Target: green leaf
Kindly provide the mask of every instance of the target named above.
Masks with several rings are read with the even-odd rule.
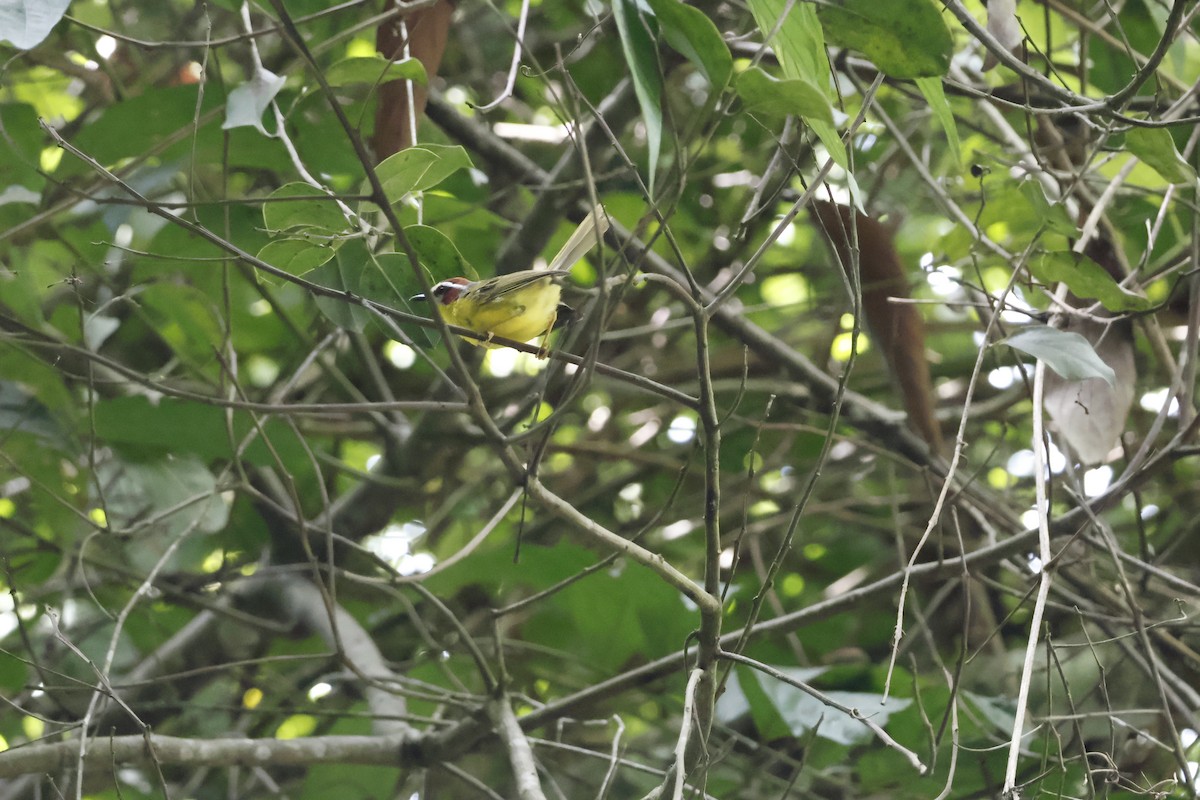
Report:
[[[260,67],[250,79],[229,93],[226,105],[226,117],[221,129],[231,129],[239,127],[254,127],[265,136],[269,135],[262,123],[262,115],[285,84],[286,79]]]
[[[1078,229],[1068,213],[1064,205],[1051,203],[1046,196],[1041,184],[1033,179],[1025,179],[1019,185],[1020,192],[1029,203],[1033,210],[1034,218],[1044,224],[1046,228],[1056,233],[1072,238],[1078,236]]]
[[[48,552],[43,549],[35,549],[17,553],[11,557],[11,566],[5,569],[7,574],[19,576],[20,582],[27,586],[36,586],[47,580],[62,567],[63,555],[57,552]],[[29,624],[35,620],[26,620]],[[16,659],[0,659],[1,661]]]
[[[6,694],[19,694],[23,688],[25,682],[28,678],[28,669],[23,661],[7,655],[0,659],[0,689],[4,690]],[[12,559],[10,557],[9,575],[15,575],[19,574],[12,563]],[[26,580],[26,575],[20,575],[22,580]],[[24,623],[29,624],[31,620],[26,619]]]
[[[336,247],[328,242],[313,242],[305,239],[287,238],[270,242],[258,252],[257,257],[266,262],[297,277],[302,276],[331,259],[336,254]],[[267,279],[275,280],[274,276],[267,275]]]
[[[777,80],[759,68],[753,67],[738,75],[736,90],[743,101],[747,112],[781,116],[795,114],[805,119],[833,123],[832,108],[828,100],[818,88],[803,78]]]
[[[404,234],[420,258],[430,282],[435,283],[450,278],[462,277],[478,281],[479,275],[458,250],[454,243],[441,231],[428,225],[409,225],[404,230]],[[420,293],[421,288],[412,270],[408,270],[408,276],[413,282],[413,290],[408,296]],[[401,283],[401,279],[397,275],[397,283]]]
[[[1195,183],[1197,179],[1196,172],[1177,150],[1170,132],[1165,128],[1133,128],[1126,135],[1125,139],[1128,150],[1170,183]]]
[[[91,119],[80,130],[73,143],[102,164],[112,167],[135,154],[156,153],[160,162],[165,163],[169,157],[190,154],[193,138],[189,137],[163,150],[164,143],[177,136],[178,132],[191,124],[197,112],[197,100],[202,99],[201,112],[218,107],[219,99],[216,92],[207,92],[203,98],[198,98],[195,84],[149,89],[139,95],[107,107],[97,119]],[[63,161],[70,174],[90,170],[87,165],[76,160]],[[202,143],[207,128],[198,133]]]
[[[1029,272],[1043,284],[1065,283],[1074,295],[1082,298],[1098,300],[1106,309],[1114,312],[1145,311],[1154,307],[1155,303],[1148,298],[1129,291],[1120,286],[1108,272],[1087,256],[1068,251],[1055,251],[1041,254],[1029,262]]]
[[[171,346],[175,353],[196,368],[212,364],[223,337],[223,329],[211,299],[197,288],[180,284],[159,282],[147,286],[137,294],[137,302],[160,337]]]
[[[939,10],[928,0],[829,0],[817,6],[817,14],[829,40],[839,46],[860,51],[873,61],[880,70],[891,77],[905,79],[942,76],[948,71],[953,48],[953,40]]]
[[[95,428],[100,440],[133,456],[144,457],[168,452],[176,454],[195,454],[205,461],[233,458],[235,452],[226,424],[226,409],[202,403],[164,398],[153,404],[145,397],[125,397],[99,401],[94,408]],[[292,431],[276,418],[265,422],[265,434],[285,463],[303,463],[306,454]],[[275,465],[273,454],[260,437],[255,437],[239,456],[257,466]],[[232,420],[232,442],[240,442],[254,427],[248,412],[234,411]]]
[[[638,0],[613,0],[613,11],[625,59],[631,75],[646,131],[648,151],[648,182],[650,193],[653,194],[662,136],[662,78],[657,57],[657,45],[648,26],[652,15],[649,9]]]
[[[457,146],[425,144],[418,147],[410,147],[387,158],[376,167],[376,172],[387,196],[392,203],[398,202],[411,192],[421,191],[431,188],[459,169],[470,169],[473,165],[464,148]]]
[[[17,202],[38,203],[45,180],[39,173],[39,153],[41,149],[41,134],[34,108],[26,104],[11,103],[0,106],[0,203]],[[17,188],[29,190],[29,194],[24,195]]]
[[[336,258],[309,273],[309,279],[324,286],[393,307],[400,298],[391,276],[401,276],[405,260],[401,254],[391,253],[373,254],[361,239],[352,239],[338,250]],[[376,314],[360,305],[337,298],[318,296],[316,302],[319,309],[333,322],[343,328],[360,332],[375,318]]]
[[[730,724],[749,714],[761,739],[767,741],[782,739],[790,734],[789,728],[780,715],[774,704],[764,691],[757,677],[758,673],[747,666],[737,665],[729,677],[725,690],[717,700],[716,713],[719,719],[726,724]]]
[[[214,476],[195,454],[173,455],[155,462],[139,462],[111,459],[97,465],[97,478],[104,487],[104,505],[110,528],[123,529],[142,524],[149,509],[157,512],[153,524],[156,529],[172,535],[178,535],[191,530],[208,533],[220,531],[228,519],[228,507],[220,496]],[[168,513],[160,513],[165,509],[176,509]]]
[[[721,89],[729,80],[732,70],[732,57],[728,47],[714,23],[700,10],[676,0],[648,0],[659,23],[663,37],[669,45],[701,70],[715,89]]]
[[[773,48],[786,77],[805,79],[817,86],[830,100],[833,96],[829,84],[829,66],[825,48],[824,34],[813,7],[807,3],[791,3],[787,0],[750,0],[750,7],[766,44]],[[792,7],[786,18],[779,22],[790,3]]]
[[[826,52],[824,34],[814,9],[810,4],[788,0],[750,0],[749,5],[766,43],[772,47],[787,79],[805,80],[822,92],[831,104],[834,96],[830,84],[830,69]],[[849,173],[848,155],[835,126],[818,118],[811,118],[806,121],[824,145],[835,162]],[[790,3],[791,8],[784,17]]]
[[[274,232],[293,230],[315,230],[333,233],[344,231],[348,225],[347,219],[332,196],[318,188],[302,182],[293,182],[285,184],[271,193],[263,206],[264,223],[267,230]]]
[[[0,265],[0,293],[5,311],[32,326],[40,326],[44,321],[42,305],[44,299],[46,283],[36,283],[34,271],[26,267],[19,270],[12,270]]]
[[[316,296],[315,302],[322,313],[336,325],[342,328],[358,332],[364,330],[370,319],[369,312],[357,305],[337,298],[322,296]],[[308,273],[308,280],[333,290],[354,293],[348,286],[358,284],[357,276],[361,271],[361,265],[347,265],[342,263],[340,259],[334,259]]]
[[[1100,358],[1086,338],[1077,333],[1063,331],[1046,326],[1039,325],[1026,328],[1000,342],[1042,360],[1061,377],[1067,380],[1103,379],[1111,386],[1115,386],[1116,378],[1114,370]]]
[[[930,108],[946,135],[948,148],[953,158],[956,169],[961,170],[962,166],[961,153],[961,144],[954,116],[945,95],[941,79],[937,77],[918,77],[914,82],[925,98]]]
[[[341,86],[358,83],[373,85],[395,80],[412,80],[423,85],[427,84],[426,72],[420,61],[415,58],[391,61],[379,55],[349,58],[336,63],[327,70],[325,76],[330,86]]]

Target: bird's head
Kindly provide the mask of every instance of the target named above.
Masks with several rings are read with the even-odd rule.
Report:
[[[471,281],[464,277],[456,277],[441,281],[431,288],[432,297],[436,300],[439,305],[448,306],[457,301],[466,288],[470,285]],[[427,296],[423,293],[410,297],[410,302],[424,301]]]

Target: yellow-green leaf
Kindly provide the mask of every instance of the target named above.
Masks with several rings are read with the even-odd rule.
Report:
[[[829,40],[839,46],[857,50],[871,59],[880,70],[891,77],[905,79],[942,76],[948,71],[953,48],[952,37],[938,9],[928,0],[826,0],[817,6],[817,14]]]
[[[746,112],[780,116],[797,115],[807,120],[818,120],[833,124],[832,109],[828,100],[822,92],[810,82],[802,78],[793,78],[782,80],[775,79],[759,68],[753,67],[740,74],[735,87],[744,104]]]
[[[1126,134],[1126,145],[1131,152],[1170,183],[1195,183],[1197,179],[1196,172],[1177,150],[1172,137],[1166,128],[1134,128]]]

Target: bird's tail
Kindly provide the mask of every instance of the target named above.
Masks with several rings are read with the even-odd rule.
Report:
[[[587,215],[549,264],[548,270],[569,270],[581,257],[598,244],[609,227],[609,220],[603,207],[599,206]]]

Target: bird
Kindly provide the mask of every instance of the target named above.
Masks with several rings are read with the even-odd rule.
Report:
[[[540,336],[541,343],[536,357],[546,359],[548,337],[558,321],[568,319],[574,310],[561,301],[561,288],[555,281],[569,275],[572,266],[597,243],[607,230],[609,224],[602,208],[597,208],[586,217],[545,269],[524,270],[477,281],[456,277],[440,281],[432,287],[428,296],[423,293],[410,298],[413,302],[429,300],[447,323],[468,329],[485,337],[481,339],[461,337],[473,345],[494,348],[505,346],[492,340],[497,337],[524,342]]]

